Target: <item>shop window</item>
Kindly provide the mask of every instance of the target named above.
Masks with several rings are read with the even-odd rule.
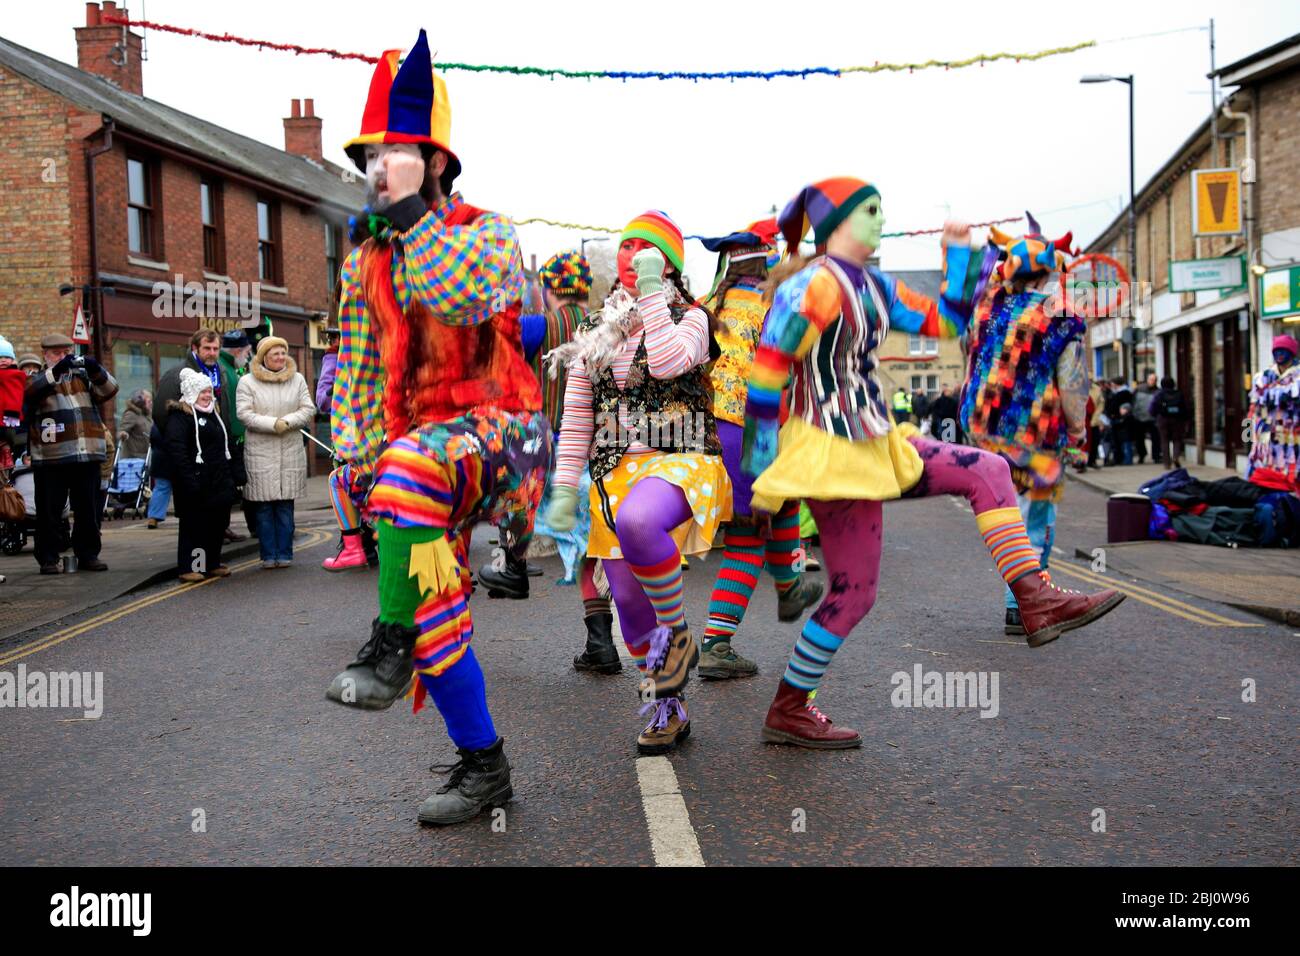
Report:
[[[113,365],[113,374],[118,383],[117,409],[119,417],[126,407],[126,403],[138,389],[146,389],[152,392],[155,388],[156,380],[154,373],[154,348],[152,342],[132,340],[118,340],[112,347]]]

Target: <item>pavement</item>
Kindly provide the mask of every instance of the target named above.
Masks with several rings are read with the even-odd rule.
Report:
[[[578,589],[557,585],[559,559],[547,557],[528,601],[472,600],[476,653],[483,665],[494,720],[512,765],[515,797],[502,811],[444,830],[418,826],[416,808],[445,778],[429,768],[456,759],[436,709],[360,712],[327,702],[323,690],[367,636],[375,608],[375,573],[328,574],[316,566],[333,540],[328,511],[303,514],[302,531],[323,533],[289,570],[262,572],[250,557],[228,579],[156,585],[60,623],[0,640],[0,672],[102,674],[101,716],[70,708],[0,708],[0,842],[8,864],[707,865],[1295,865],[1300,862],[1300,764],[1295,705],[1300,696],[1300,639],[1289,627],[1132,578],[1110,566],[1100,574],[1072,554],[1104,533],[1104,495],[1071,483],[1062,508],[1053,573],[1067,587],[1120,587],[1130,598],[1108,617],[1037,650],[1002,634],[1002,589],[965,503],[947,497],[888,504],[879,601],[836,656],[817,699],[822,711],[865,736],[858,751],[818,752],[762,744],[758,730],[799,628],[777,622],[774,590],[764,581],[735,642],[760,664],[756,679],[691,684],[692,737],[670,757],[637,757],[634,740],[642,724],[633,669],[608,677],[577,674],[569,662],[583,641]],[[896,689],[916,670],[980,674],[996,689],[996,708],[898,705]],[[686,601],[692,629],[702,628],[718,554],[686,573]],[[473,543],[473,563],[488,559],[488,533],[480,529]]]
[[[1078,550],[1076,556],[1094,563],[1104,561],[1120,574],[1268,617],[1291,626],[1300,626],[1300,549],[1222,548],[1186,542],[1149,541],[1110,543],[1104,533]],[[1136,493],[1140,487],[1164,473],[1163,465],[1147,464],[1091,469],[1084,473],[1068,472],[1070,482],[1105,494]],[[1208,482],[1237,475],[1236,471],[1189,464],[1187,471],[1195,478]]]
[[[148,529],[146,519],[105,520],[102,526],[101,557],[110,568],[104,572],[77,572],[52,576],[40,574],[33,556],[33,544],[30,538],[23,552],[15,556],[0,555],[0,574],[6,579],[0,585],[0,639],[43,625],[53,624],[149,586],[168,580],[175,575],[177,521],[169,510],[169,517],[156,529]],[[249,533],[240,509],[235,509],[231,522],[236,532],[245,536],[243,541],[226,544],[222,559],[229,562],[257,553],[257,540]],[[325,476],[309,477],[306,495],[296,502],[295,513],[310,513],[330,508]],[[295,541],[307,540],[300,533]]]

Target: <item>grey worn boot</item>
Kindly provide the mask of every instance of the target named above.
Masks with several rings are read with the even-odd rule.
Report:
[[[470,820],[485,808],[499,806],[510,800],[513,795],[510,773],[511,769],[503,749],[504,740],[499,737],[489,748],[473,751],[458,748],[459,761],[452,765],[435,765],[432,769],[436,772],[451,771],[448,781],[422,803],[417,816],[421,824],[448,825]]]
[[[361,648],[355,661],[335,677],[327,691],[327,698],[344,705],[365,709],[386,709],[409,688],[413,673],[412,653],[419,632],[416,628],[383,622],[377,617],[372,623],[371,637]]]
[[[822,596],[824,589],[821,583],[810,581],[806,578],[801,578],[796,584],[778,598],[778,619],[784,622],[795,621],[801,616],[804,610],[817,602]]]

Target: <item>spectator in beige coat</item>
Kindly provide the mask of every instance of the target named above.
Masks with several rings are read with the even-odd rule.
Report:
[[[310,425],[316,412],[305,379],[290,356],[285,340],[270,335],[259,342],[248,373],[239,379],[236,391],[236,415],[246,428],[244,451],[247,479],[242,496],[251,505],[258,535],[263,569],[290,567],[294,526],[294,500],[305,492],[307,463],[303,439],[298,430]]]

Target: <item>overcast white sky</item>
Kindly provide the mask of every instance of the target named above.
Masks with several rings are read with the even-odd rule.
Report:
[[[664,208],[687,233],[727,233],[781,205],[805,183],[834,175],[856,175],[880,186],[889,231],[939,226],[947,213],[976,222],[1032,210],[1050,234],[1069,228],[1085,243],[1116,215],[1127,192],[1127,99],[1123,84],[1079,85],[1079,76],[1096,73],[1136,74],[1137,170],[1139,187],[1209,112],[1208,31],[1195,31],[1116,42],[1046,60],[912,74],[731,82],[560,80],[453,72],[446,74],[453,110],[453,144],[466,170],[457,182],[469,202],[513,215],[617,227],[648,207]],[[769,69],[961,58],[983,52],[1018,52],[1206,25],[1214,17],[1220,66],[1300,31],[1300,5],[1291,0],[1092,1],[1085,4],[747,2],[482,2],[402,3],[133,0],[130,15],[209,31],[369,53],[410,45],[423,25],[438,58],[449,61],[554,66],[575,69]],[[294,97],[314,97],[327,157],[346,164],[340,144],[357,131],[372,67],[365,63],[253,50],[148,30],[145,95],[282,148],[282,119]],[[50,0],[9,6],[2,33],[10,40],[75,64],[74,27],[85,24],[82,0]],[[883,265],[895,269],[938,267],[937,238],[884,240]],[[583,234],[541,226],[523,226],[524,253],[539,258],[576,245]],[[688,267],[698,288],[712,277],[714,256],[688,242]]]

